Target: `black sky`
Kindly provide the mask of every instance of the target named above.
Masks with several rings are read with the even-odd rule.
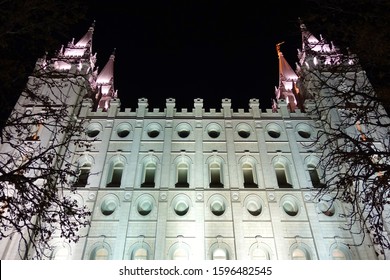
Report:
[[[278,63],[275,45],[284,40],[281,50],[293,68],[297,59],[297,50],[301,45],[298,20],[301,7],[297,3],[291,7],[276,1],[122,1],[107,1],[91,1],[87,17],[90,22],[96,21],[93,43],[93,51],[97,53],[98,63],[100,70],[116,48],[115,73],[114,83],[123,106],[136,108],[138,98],[145,97],[149,99],[149,108],[164,107],[166,98],[172,97],[176,99],[176,108],[193,108],[193,98],[204,98],[204,108],[221,108],[221,98],[232,98],[232,108],[248,109],[249,98],[259,98],[262,108],[270,108],[271,99],[274,95],[274,88],[278,83]],[[76,40],[86,33],[89,26],[81,26],[74,35]]]

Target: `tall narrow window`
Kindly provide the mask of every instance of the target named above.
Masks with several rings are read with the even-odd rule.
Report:
[[[90,173],[91,165],[89,162],[85,162],[79,169],[79,175],[75,184],[75,187],[80,187],[78,188],[84,187],[86,186],[88,182],[88,178]]]
[[[34,119],[33,121],[32,119],[32,125],[30,126],[30,130],[29,135],[26,140],[33,141],[38,141],[40,137],[39,137],[41,129],[42,129],[42,122]]]
[[[320,179],[316,166],[315,166],[312,164],[308,164],[307,166],[310,177],[313,187],[318,188],[320,188],[324,186],[323,182],[322,184],[320,180]]]
[[[123,163],[119,162],[118,162],[116,163],[115,163],[112,169],[111,179],[109,183],[108,182],[107,187],[120,187],[121,185],[122,175],[124,167]]]
[[[188,165],[185,163],[181,163],[177,165],[177,182],[175,186],[179,188],[188,187],[189,187],[188,178]]]
[[[221,171],[220,164],[219,164],[215,162],[210,164],[210,188],[223,188],[223,185],[221,181]]]
[[[141,185],[141,187],[148,187],[152,188],[155,187],[155,182],[156,164],[154,163],[150,162],[145,165],[144,181]]]
[[[281,188],[291,188],[292,186],[288,181],[288,176],[287,178],[286,170],[284,165],[280,163],[276,163],[274,167],[275,167],[275,171],[277,179],[278,185]]]
[[[244,163],[242,167],[244,182],[244,187],[247,188],[256,188],[257,186],[257,185],[254,181],[254,179],[253,168],[251,164],[247,163]]]

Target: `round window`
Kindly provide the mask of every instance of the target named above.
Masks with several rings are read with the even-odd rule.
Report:
[[[322,200],[318,203],[318,207],[321,212],[325,215],[329,217],[333,216],[335,213],[335,209],[334,205],[329,202]]]
[[[223,215],[225,212],[225,204],[222,202],[224,201],[216,200],[212,202],[210,206],[211,210],[211,211],[214,215],[219,216]]]
[[[127,137],[130,133],[130,125],[126,123],[122,123],[124,124],[120,124],[117,128],[117,135],[121,138]]]
[[[101,126],[99,124],[95,123],[96,124],[92,124],[88,126],[86,132],[87,136],[93,138],[97,136],[100,132],[101,130]]]
[[[289,197],[282,200],[282,207],[285,213],[290,216],[293,217],[298,215],[299,211],[299,207],[298,203],[295,198],[291,197]]]
[[[303,138],[307,139],[311,137],[312,131],[311,127],[309,125],[302,123],[300,124],[298,124],[296,128],[298,135]]]
[[[221,128],[218,124],[214,123],[213,124],[209,124],[207,128],[207,132],[210,137],[213,138],[217,138],[219,137],[221,132]]]
[[[151,124],[150,124],[147,129],[147,133],[150,138],[155,138],[159,136],[161,131],[161,126],[159,124],[155,123]]]
[[[147,216],[152,210],[153,208],[153,204],[151,200],[147,199],[143,200],[141,200],[138,204],[137,209],[139,214],[143,216]]]
[[[246,124],[241,124],[237,126],[237,131],[238,135],[242,138],[248,138],[250,136],[251,132],[250,126]]]
[[[247,203],[246,207],[248,212],[253,216],[259,216],[261,214],[262,208],[261,203],[260,205],[257,201],[251,200]]]
[[[186,123],[182,123],[180,124],[176,127],[177,135],[178,133],[179,137],[184,138],[188,137],[190,134],[190,132],[191,128],[189,124]]]
[[[174,210],[176,214],[180,216],[185,216],[183,215],[187,214],[188,210],[189,210],[189,206],[186,201],[178,201],[175,205]]]
[[[267,125],[267,127],[266,129],[269,136],[276,139],[277,137],[278,139],[281,135],[282,130],[280,126],[274,123]]]
[[[101,207],[101,211],[103,215],[108,216],[112,214],[116,210],[117,206],[117,202],[113,199],[105,199],[102,204]]]

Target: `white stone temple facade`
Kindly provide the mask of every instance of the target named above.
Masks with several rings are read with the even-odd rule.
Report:
[[[359,246],[346,246],[357,243],[358,237],[341,228],[346,222],[339,214],[346,210],[343,204],[335,203],[329,210],[325,200],[318,202],[314,198],[317,189],[323,183],[317,165],[320,157],[304,145],[312,143],[316,134],[316,121],[302,109],[314,100],[299,100],[297,93],[297,74],[289,65],[278,47],[280,83],[277,88],[274,107],[267,110],[260,109],[260,101],[255,98],[248,100],[249,109],[232,110],[230,98],[221,100],[221,108],[207,110],[203,109],[203,98],[195,99],[192,110],[175,108],[175,98],[167,98],[164,110],[148,108],[148,99],[139,97],[137,109],[120,109],[120,101],[114,88],[114,53],[100,72],[95,71],[96,57],[91,53],[93,32],[93,27],[76,43],[71,42],[59,52],[58,57],[50,60],[39,59],[37,63],[52,63],[59,71],[76,69],[89,75],[92,88],[99,89],[95,98],[76,98],[72,101],[82,104],[78,117],[90,120],[85,132],[88,137],[96,138],[89,150],[78,150],[73,161],[80,167],[77,200],[92,209],[91,226],[81,231],[82,237],[78,243],[70,244],[58,237],[53,238],[51,258],[80,260],[99,259],[151,259],[155,260],[176,259],[200,260],[223,259],[235,260],[344,259],[378,259],[369,237]],[[0,259],[18,259],[16,240],[1,240],[0,245]],[[306,63],[312,55],[302,50],[300,65]],[[42,140],[51,136],[40,130]]]

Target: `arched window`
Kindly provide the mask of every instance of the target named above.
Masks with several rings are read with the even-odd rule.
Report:
[[[335,260],[346,260],[347,258],[347,257],[343,251],[338,248],[336,248],[332,250],[332,259]]]
[[[182,162],[177,165],[177,182],[175,186],[179,188],[188,187],[189,187],[188,178],[188,173],[189,169],[187,163]]]
[[[66,245],[61,245],[54,249],[52,256],[51,257],[52,260],[68,260],[70,255],[70,251],[68,246]]]
[[[156,168],[156,164],[153,162],[149,162],[145,164],[144,175],[144,180],[142,184],[141,183],[141,187],[148,187],[152,188],[155,187],[155,180]]]
[[[147,260],[148,258],[148,251],[144,248],[139,248],[135,249],[132,255],[132,260]]]
[[[189,258],[188,250],[185,249],[187,248],[179,247],[173,252],[172,257],[172,259],[175,260],[188,260]]]
[[[319,176],[318,171],[315,165],[310,163],[307,166],[307,167],[310,177],[313,187],[318,188],[324,187],[324,185],[321,181]]]
[[[96,247],[91,253],[90,259],[93,260],[108,260],[109,258],[109,252],[107,248],[103,247]]]
[[[223,185],[221,181],[221,168],[220,164],[216,162],[212,162],[209,166],[210,170],[209,169],[210,175],[210,185],[209,183],[210,188],[223,188]]]
[[[310,254],[306,248],[299,246],[297,246],[292,250],[291,255],[292,260],[310,260]]]
[[[254,249],[253,250],[251,253],[251,260],[269,260],[270,258],[269,252],[265,249],[261,247],[258,247]]]
[[[190,246],[184,242],[183,241],[183,236],[178,235],[178,242],[174,243],[169,249],[168,254],[168,259],[173,260],[189,260],[191,256],[190,254],[191,250]]]
[[[91,163],[87,162],[84,162],[79,168],[79,174],[76,182],[75,183],[75,187],[84,187],[87,185],[91,167]]]
[[[228,253],[226,249],[224,248],[215,248],[217,249],[213,250],[212,256],[212,260],[228,260]]]
[[[330,252],[330,258],[333,260],[350,260],[352,259],[352,255],[350,249],[344,244],[340,244],[336,242],[331,247]]]
[[[124,164],[121,162],[117,162],[113,165],[112,169],[107,185],[107,187],[120,187],[121,185],[122,176],[124,167]]]
[[[248,163],[244,163],[242,166],[243,175],[244,181],[244,187],[247,188],[256,188],[257,186],[254,179],[253,167],[252,165]]]
[[[286,168],[284,164],[277,162],[274,166],[277,179],[278,185],[280,188],[292,188],[292,186],[290,183],[290,182]]]
[[[40,138],[40,133],[42,129],[43,125],[42,126],[42,121],[41,121],[37,119],[32,119],[31,122],[31,124],[29,128],[29,135],[26,139],[26,140],[33,141],[38,141]]]
[[[307,254],[305,250],[302,248],[295,248],[292,253],[292,259],[295,260],[307,260],[309,259]]]

